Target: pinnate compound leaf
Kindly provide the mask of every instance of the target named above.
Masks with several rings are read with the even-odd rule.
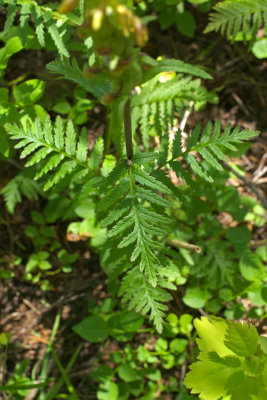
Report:
[[[25,176],[23,173],[19,174],[12,179],[1,189],[0,194],[4,196],[4,200],[7,208],[10,214],[14,214],[16,204],[20,202],[23,194],[29,199],[33,199],[37,200],[40,190],[38,184],[31,179],[33,178]]]
[[[111,209],[104,221],[104,226],[112,225],[108,236],[118,236],[118,249],[124,249],[129,248],[130,260],[128,266],[129,271],[124,278],[120,291],[124,302],[128,303],[130,309],[134,309],[143,314],[149,313],[151,319],[160,333],[162,329],[163,317],[167,307],[164,303],[168,302],[171,297],[164,289],[176,289],[175,285],[168,281],[159,271],[160,263],[158,256],[163,247],[163,239],[167,234],[170,221],[163,213],[158,213],[151,208],[151,204],[157,204],[157,211],[160,206],[164,207],[172,205],[158,193],[162,189],[166,192],[170,191],[164,184],[137,167],[129,166],[121,159],[121,166],[117,166],[101,184],[101,188],[108,192],[98,205],[98,212],[104,213]],[[113,184],[116,179],[118,184],[110,190],[106,190],[108,186]]]
[[[44,184],[44,190],[47,190],[59,182],[66,176],[74,173],[76,180],[81,179],[91,173],[87,160],[87,134],[86,130],[82,130],[80,137],[76,135],[76,131],[72,121],[68,121],[66,129],[64,121],[59,116],[53,125],[48,115],[46,117],[43,124],[37,117],[33,124],[28,123],[27,127],[14,125],[9,123],[5,125],[6,131],[10,134],[11,138],[18,141],[15,147],[20,148],[24,148],[21,154],[21,159],[32,154],[25,166],[37,165],[42,160],[42,166],[36,174],[34,179],[38,179],[47,174],[51,171],[56,170],[50,177],[46,177]],[[50,153],[54,153],[50,157]]]
[[[214,11],[210,13],[209,22],[204,32],[218,31],[226,35],[228,39],[234,39],[240,31],[244,35],[249,34],[252,38],[251,40],[253,41],[262,22],[263,21],[266,25],[266,18],[267,6],[265,0],[240,0],[236,1],[230,0],[217,2],[213,9]]]
[[[250,131],[246,129],[241,132],[239,127],[235,127],[231,132],[231,124],[227,125],[223,132],[221,134],[221,125],[220,121],[216,121],[214,125],[209,121],[201,132],[201,125],[197,124],[191,133],[187,142],[187,149],[182,153],[180,148],[177,153],[174,146],[173,155],[173,159],[180,155],[187,163],[194,174],[199,176],[209,182],[213,181],[212,177],[205,170],[195,153],[197,151],[209,165],[211,167],[219,171],[223,170],[219,160],[227,161],[222,149],[236,150],[235,144],[241,143],[259,134],[255,131]],[[179,167],[179,174],[189,185],[193,187],[191,177]],[[178,166],[176,162],[174,165],[176,174],[178,171]]]
[[[124,278],[119,293],[124,303],[129,303],[129,308],[139,312],[144,315],[148,313],[150,314],[150,319],[155,325],[158,332],[161,333],[163,328],[163,319],[164,313],[167,309],[167,307],[164,303],[169,302],[171,298],[170,294],[160,287],[160,280],[158,285],[155,289],[147,282],[143,274],[140,274],[138,266],[130,270]]]

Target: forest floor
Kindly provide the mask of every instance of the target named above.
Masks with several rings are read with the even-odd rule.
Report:
[[[221,119],[224,126],[229,123],[262,132],[254,141],[247,154],[231,161],[246,170],[245,177],[232,180],[231,184],[237,186],[240,193],[262,198],[267,192],[267,70],[267,60],[256,60],[253,55],[246,52],[246,48],[242,44],[232,45],[219,36],[198,34],[192,39],[184,38],[174,29],[159,34],[156,26],[152,26],[150,35],[155,40],[144,50],[156,58],[163,53],[167,57],[178,57],[185,61],[203,65],[215,78],[208,83],[209,90],[216,90],[220,98],[219,105],[208,105],[206,109],[197,113],[192,110],[187,121],[185,130],[190,130],[199,120],[203,123],[212,120]],[[22,263],[13,268],[15,275],[12,279],[0,281],[0,332],[10,332],[11,342],[8,348],[6,371],[13,371],[16,364],[23,359],[28,359],[32,368],[45,354],[56,316],[61,314],[61,322],[54,342],[62,363],[65,365],[79,345],[80,337],[71,334],[71,327],[87,314],[88,300],[95,299],[99,304],[109,295],[106,288],[107,283],[104,274],[100,269],[98,258],[89,248],[86,241],[74,241],[65,234],[66,225],[62,223],[56,226],[57,238],[70,252],[78,252],[80,261],[70,274],[58,274],[50,278],[55,289],[43,292],[37,284],[26,282],[23,278],[24,268]],[[25,260],[34,250],[31,241],[24,233],[29,220],[31,210],[42,210],[43,199],[36,201],[23,200],[17,207],[13,216],[6,212],[2,196],[0,202],[1,215],[0,234],[0,261],[9,265],[15,254]],[[93,367],[97,354],[103,354],[102,345],[85,343],[80,352],[79,357],[71,372],[70,379],[81,395],[88,384],[88,373]],[[11,59],[9,72],[10,80],[30,71],[33,76],[38,69],[43,71],[46,77],[45,64],[48,61],[41,51],[38,59],[33,59],[33,51],[20,53]],[[103,133],[104,126],[102,109],[90,110],[92,125],[89,130],[96,136]],[[0,163],[0,190],[16,173],[18,165],[10,163]],[[254,241],[266,240],[266,227],[256,229],[252,228]],[[105,349],[106,353],[112,351],[117,344],[111,340]],[[47,369],[53,376],[55,363],[51,358]],[[32,390],[25,400],[30,400],[35,397]],[[171,395],[166,395],[165,399],[172,399]],[[53,75],[49,80],[53,85]],[[143,340],[138,335],[136,340]],[[171,371],[174,377],[177,372]],[[93,389],[91,398],[94,398]],[[177,307],[176,303],[171,307]]]

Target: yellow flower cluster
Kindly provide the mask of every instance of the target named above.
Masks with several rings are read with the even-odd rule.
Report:
[[[118,0],[92,0],[94,1],[87,0],[85,3],[85,21],[82,29],[84,33],[90,29],[96,33],[96,32],[101,30],[101,37],[105,36],[109,38],[111,42],[115,37],[118,41],[118,37],[114,31],[121,31],[125,38],[130,38],[132,35],[137,45],[141,47],[145,45],[148,38],[147,30],[145,26],[143,26],[140,19],[136,16],[123,4]],[[69,13],[79,5],[79,0],[63,0],[58,12],[61,13]],[[113,29],[112,33],[110,29],[111,25]],[[106,31],[106,35],[102,34]]]

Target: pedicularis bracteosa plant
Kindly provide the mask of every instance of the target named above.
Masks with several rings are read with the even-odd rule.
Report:
[[[98,137],[92,151],[88,153],[88,138],[86,129],[77,130],[70,118],[67,122],[58,116],[53,121],[47,113],[44,118],[27,119],[22,124],[6,123],[5,128],[11,138],[17,141],[16,148],[22,148],[21,157],[28,157],[26,166],[37,165],[35,179],[41,179],[44,190],[56,190],[60,183],[60,191],[71,185],[75,187],[73,205],[90,196],[96,203],[96,214],[109,239],[105,244],[105,258],[115,261],[110,276],[123,278],[118,293],[129,307],[143,314],[149,314],[158,331],[162,331],[163,316],[171,296],[169,291],[177,289],[172,278],[179,274],[179,267],[169,262],[166,240],[174,225],[172,215],[172,205],[174,197],[181,202],[190,202],[190,197],[170,180],[170,170],[194,192],[201,191],[200,180],[212,185],[215,173],[223,170],[220,161],[228,161],[225,154],[229,150],[235,150],[237,145],[257,135],[256,131],[241,130],[237,127],[228,126],[222,130],[220,121],[210,122],[204,127],[197,125],[190,134],[188,138],[184,138],[180,129],[175,129],[174,111],[181,117],[190,102],[207,102],[211,95],[201,84],[201,80],[212,79],[211,75],[201,68],[173,59],[155,60],[140,50],[148,42],[148,31],[144,21],[134,14],[132,1],[104,0],[82,1],[65,0],[57,11],[33,1],[23,1],[7,0],[0,3],[7,6],[6,35],[10,34],[14,20],[19,12],[19,37],[23,45],[28,29],[33,27],[40,46],[45,46],[45,41],[52,39],[59,53],[59,58],[46,65],[49,71],[72,81],[97,98],[107,108],[108,124],[104,139]],[[82,71],[75,56],[70,59],[68,47],[69,32],[74,27],[88,52],[89,60],[86,68]],[[117,163],[108,175],[102,172],[101,165],[111,151],[117,155]],[[211,27],[218,30],[218,17]],[[217,7],[217,12],[225,9]]]
[[[255,200],[247,196],[239,197],[236,189],[225,185],[227,177],[223,169],[229,153],[239,152],[243,142],[257,136],[257,132],[230,126],[222,127],[220,121],[210,121],[202,128],[198,123],[188,135],[184,131],[184,116],[193,105],[197,109],[217,100],[217,96],[205,88],[203,82],[213,77],[200,66],[192,65],[176,59],[154,59],[144,52],[149,39],[147,23],[156,18],[145,14],[146,6],[159,13],[159,21],[164,30],[168,7],[179,14],[173,17],[172,24],[179,25],[184,18],[194,18],[186,8],[189,3],[207,10],[213,6],[205,32],[221,30],[233,42],[240,33],[251,47],[257,39],[257,31],[266,25],[267,15],[266,0],[228,0],[216,2],[209,0],[151,0],[147,2],[128,0],[64,0],[61,4],[30,0],[0,0],[0,6],[5,16],[4,32],[0,33],[4,46],[0,51],[0,78],[4,85],[0,90],[0,126],[6,126],[0,133],[0,158],[12,155],[9,138],[17,141],[15,148],[21,150],[21,158],[27,158],[27,170],[22,169],[2,190],[9,212],[14,214],[14,209],[22,194],[29,198],[48,195],[48,206],[43,215],[32,212],[33,220],[40,227],[28,226],[25,234],[34,239],[35,253],[31,255],[26,265],[26,279],[39,283],[45,291],[51,287],[47,277],[52,266],[49,254],[59,247],[53,242],[54,232],[49,225],[66,215],[73,219],[74,212],[85,220],[71,223],[68,230],[82,236],[85,232],[93,237],[95,249],[100,253],[100,264],[108,276],[109,290],[122,298],[127,307],[149,317],[162,337],[172,338],[171,349],[179,354],[184,351],[187,341],[173,339],[179,332],[190,336],[192,316],[185,313],[180,319],[169,313],[165,325],[163,319],[176,286],[189,283],[182,298],[186,306],[197,309],[205,306],[205,312],[218,313],[228,303],[225,316],[235,319],[242,306],[234,301],[245,293],[253,304],[259,307],[255,312],[263,318],[264,312],[261,308],[266,302],[265,272],[262,261],[267,261],[263,245],[253,254],[248,245],[252,235],[242,222],[254,220],[261,226],[264,222],[262,209]],[[214,317],[195,320],[200,352],[198,361],[193,363],[185,381],[186,386],[204,400],[262,400],[266,398],[266,340],[258,335],[255,328]],[[46,65],[48,70],[75,85],[74,96],[77,101],[73,108],[62,98],[54,107],[35,104],[44,94],[46,82],[38,79],[18,78],[7,85],[4,78],[9,59],[21,50],[42,50],[58,52],[58,57]],[[106,110],[107,125],[104,137],[99,134],[93,146],[88,146],[87,115],[84,111],[91,110],[96,103]],[[136,313],[121,311],[115,329],[104,321],[100,339],[89,336],[89,340],[99,341],[123,331],[122,315],[129,317]],[[216,218],[216,213],[225,211],[242,224],[225,230]],[[70,271],[76,258],[63,249],[57,254],[64,271]],[[186,29],[181,25],[179,31],[190,36],[195,29]],[[138,316],[138,327],[132,329],[130,337],[139,329],[144,317]],[[166,369],[176,365],[174,354],[170,364],[165,362]],[[69,114],[66,120],[56,114]],[[190,326],[190,330],[184,328],[185,320]],[[184,240],[198,241],[195,245]],[[10,85],[13,97],[10,102]],[[192,250],[198,253],[191,257]]]

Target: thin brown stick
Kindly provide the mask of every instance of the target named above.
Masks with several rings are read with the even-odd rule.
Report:
[[[185,242],[181,241],[177,239],[167,239],[166,243],[173,247],[178,248],[176,249],[182,248],[199,253],[201,252],[201,248],[199,246]]]
[[[132,135],[132,129],[131,114],[130,99],[128,99],[125,105],[124,112],[124,127],[125,133],[126,151],[128,160],[132,160],[133,156],[133,152]]]

